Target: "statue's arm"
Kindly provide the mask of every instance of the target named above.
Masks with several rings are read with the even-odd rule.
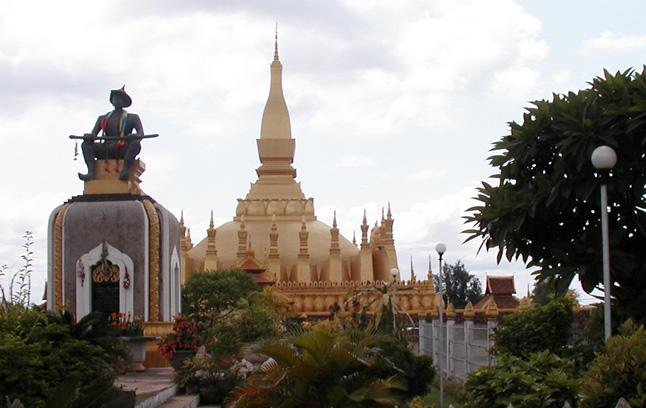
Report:
[[[87,140],[94,140],[94,139],[97,135],[101,129],[101,124],[103,117],[99,116],[94,126],[93,130],[89,134],[85,134]]]
[[[130,114],[132,117],[128,119],[132,124],[133,128],[135,131],[135,133],[143,135],[144,133],[142,122],[137,114]]]

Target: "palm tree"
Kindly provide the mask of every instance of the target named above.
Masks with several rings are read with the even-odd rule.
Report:
[[[112,354],[122,357],[127,357],[125,350],[119,342],[117,331],[111,326],[101,312],[93,312],[86,315],[77,322],[75,316],[67,310],[62,310],[58,312],[48,312],[46,315],[49,321],[60,325],[68,327],[69,333],[73,338],[86,341],[92,344],[97,345]]]
[[[344,332],[336,332],[317,327],[313,331],[297,333],[286,339],[265,343],[259,346],[258,352],[269,356],[272,360],[265,364],[259,373],[249,378],[249,384],[235,389],[228,401],[228,407],[280,407],[285,408],[308,407],[314,408],[333,407],[337,408],[366,406],[379,407],[391,407],[397,405],[399,401],[391,391],[405,388],[405,382],[399,374],[385,379],[376,377],[367,369],[379,360],[379,349],[374,346],[385,337],[374,331],[348,330]]]
[[[394,330],[393,320],[397,317],[392,313],[403,315],[414,325],[413,320],[406,309],[401,304],[396,302],[393,309],[392,298],[392,292],[395,282],[376,282],[370,284],[363,288],[354,289],[348,292],[345,303],[346,307],[353,306],[364,305],[361,309],[361,315],[366,316],[374,303],[377,303],[373,316],[373,321],[372,325],[380,332],[390,334],[401,339],[406,339],[406,333],[401,324],[397,324],[397,330]],[[401,293],[418,289],[410,287],[406,287],[397,290],[398,295],[406,297],[411,301],[416,301],[412,295]]]

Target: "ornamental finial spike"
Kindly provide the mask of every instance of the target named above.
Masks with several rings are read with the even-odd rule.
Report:
[[[276,20],[275,31],[275,49],[274,60],[278,61],[279,60],[278,51],[278,24]]]

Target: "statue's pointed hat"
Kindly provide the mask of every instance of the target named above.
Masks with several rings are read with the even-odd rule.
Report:
[[[125,83],[120,89],[114,90],[111,91],[109,100],[111,101],[113,96],[118,94],[119,95],[123,96],[127,101],[127,102],[124,106],[124,107],[128,107],[132,104],[132,100],[129,95],[125,92]]]

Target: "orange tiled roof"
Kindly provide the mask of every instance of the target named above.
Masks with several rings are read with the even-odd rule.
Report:
[[[510,296],[516,293],[515,289],[514,278],[513,276],[487,276],[485,295],[508,295]]]

